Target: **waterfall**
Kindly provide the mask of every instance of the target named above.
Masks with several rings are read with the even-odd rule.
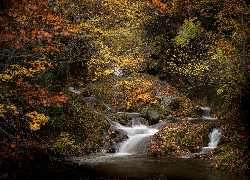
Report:
[[[201,107],[199,108],[203,110],[203,116],[201,117],[205,118],[209,118],[210,117],[210,113],[211,111],[210,107]]]
[[[119,150],[117,154],[137,154],[141,152],[145,149],[146,145],[144,144],[150,141],[149,140],[148,138],[152,136],[157,132],[158,132],[158,129],[154,128],[149,127],[151,126],[147,126],[142,124],[138,124],[131,127],[126,127],[119,124],[118,124],[116,128],[117,129],[123,130],[127,133],[128,139],[125,141],[121,143]]]
[[[212,149],[216,148],[222,136],[222,129],[220,128],[214,128],[212,132],[208,135],[210,142],[208,143],[208,147],[202,147],[201,152],[197,154],[205,154],[207,153]]]
[[[210,115],[211,110],[210,107],[201,107],[199,108],[203,110],[203,112],[202,119],[207,120],[218,120],[218,118],[212,118]]]
[[[209,121],[218,120],[218,118],[214,118],[210,116],[211,109],[209,108],[211,107],[198,107],[203,111],[202,118],[195,118],[185,117],[181,119],[183,120],[187,120],[202,121]]]
[[[184,158],[191,158],[195,156],[193,155],[205,154],[209,153],[209,151],[217,147],[218,144],[222,136],[222,129],[220,128],[214,128],[212,132],[208,135],[210,141],[209,142],[207,147],[202,147],[199,153],[193,153],[186,155],[180,157]]]
[[[215,128],[216,129],[213,129],[212,133],[209,134],[209,137],[210,141],[208,145],[208,147],[212,148],[216,148],[222,136],[222,130],[220,127],[219,129]]]
[[[110,125],[111,129],[115,129],[124,131],[127,134],[128,138],[125,142],[121,142],[120,147],[117,154],[119,155],[124,154],[141,154],[145,152],[146,148],[149,144],[151,139],[149,138],[152,136],[162,128],[166,126],[169,123],[165,123],[161,121],[160,120],[158,124],[151,126],[147,126],[142,124],[142,121],[140,117],[139,119],[140,113],[134,112],[120,112],[118,111],[113,107],[106,104],[97,98],[93,97],[83,97],[86,101],[86,103],[90,104],[95,112],[99,114],[104,116],[110,123]],[[107,116],[114,115],[115,114],[126,114],[130,116],[132,118],[131,127],[127,127],[122,125],[119,123],[112,120]],[[96,101],[100,103],[114,112],[106,114],[104,113],[98,112],[96,108],[93,105],[93,101]],[[106,147],[101,151],[106,154]]]

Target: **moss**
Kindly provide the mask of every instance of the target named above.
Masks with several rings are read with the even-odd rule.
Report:
[[[172,150],[173,150],[172,145],[173,144],[169,143],[170,144],[165,147],[164,148],[165,154],[168,154],[166,155],[171,154]]]
[[[188,131],[187,127],[186,129],[185,127],[183,131],[179,131],[173,136],[177,139],[178,138],[183,138],[184,136]]]

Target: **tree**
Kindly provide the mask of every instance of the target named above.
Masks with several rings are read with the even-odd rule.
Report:
[[[163,19],[170,24],[172,19],[179,19],[171,29],[178,31],[173,38],[172,37],[161,34],[162,39],[168,42],[167,46],[158,45],[162,49],[157,53],[160,55],[158,61],[160,61],[162,69],[162,74],[171,75],[173,71],[178,74],[177,79],[185,83],[180,83],[183,90],[189,90],[185,92],[190,93],[190,88],[201,91],[204,85],[214,86],[217,91],[219,96],[232,101],[231,105],[234,107],[232,99],[241,99],[241,101],[246,97],[249,103],[249,72],[248,68],[249,60],[249,51],[247,45],[249,42],[249,28],[247,25],[249,22],[249,8],[245,1],[241,0],[227,1],[168,1],[164,1],[152,0],[150,6],[152,12],[152,16],[158,19]],[[247,114],[246,111],[240,114]],[[242,102],[238,102],[237,104],[242,104]]]
[[[96,53],[92,57],[88,64],[90,71],[94,72],[94,80],[98,77],[109,75],[121,68],[125,71],[131,72],[138,70],[141,64],[145,59],[145,54],[142,53],[146,51],[141,50],[142,44],[141,34],[140,21],[146,18],[148,18],[142,13],[142,9],[145,5],[145,3],[138,1],[125,1],[107,0],[102,1],[97,1],[95,6],[101,7],[99,13],[94,15],[90,18],[79,24],[77,31],[81,33],[85,32],[88,37],[93,40],[93,45],[96,49]]]
[[[68,102],[68,96],[64,90],[69,77],[83,75],[80,71],[84,71],[85,75],[85,81],[100,77],[100,75],[109,75],[117,69],[122,68],[127,69],[127,71],[138,70],[139,63],[144,61],[144,50],[139,49],[142,45],[138,34],[140,21],[143,16],[139,8],[143,3],[139,1],[117,1],[109,0],[105,1],[97,0],[89,0],[79,1],[75,0],[65,1],[53,1],[37,0],[33,1],[21,0],[4,0],[5,7],[1,7],[0,46],[0,92],[1,96],[0,109],[0,119],[1,151],[4,156],[14,158],[20,159],[21,150],[27,154],[33,146],[38,146],[44,150],[45,141],[41,138],[40,130],[47,124],[53,124],[56,120],[61,118],[65,120],[66,114],[72,111],[72,109],[80,113],[79,109],[73,104]],[[93,142],[87,142],[82,147],[93,145]],[[91,136],[90,130],[86,130],[86,137]],[[8,151],[11,143],[14,151]],[[85,74],[94,74],[93,78]],[[87,119],[83,113],[82,117]],[[30,146],[25,146],[25,144],[30,144]],[[69,125],[65,128],[72,127]]]

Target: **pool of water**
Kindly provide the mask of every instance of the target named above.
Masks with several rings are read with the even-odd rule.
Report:
[[[192,158],[170,157],[153,157],[134,155],[121,155],[107,154],[109,155],[92,158],[80,157],[71,157],[65,160],[75,163],[79,165],[83,168],[84,176],[93,179],[103,178],[106,179],[153,179],[159,177],[163,177],[169,180],[248,180],[249,174],[241,172],[232,172],[220,170],[215,170],[207,168],[214,162],[209,160],[204,160]]]

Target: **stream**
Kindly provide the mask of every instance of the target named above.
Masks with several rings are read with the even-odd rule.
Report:
[[[155,157],[140,155],[123,155],[119,156],[112,154],[107,154],[106,156],[102,156],[93,158],[75,157],[71,157],[67,160],[77,164],[80,162],[81,166],[83,169],[85,177],[92,179],[102,178],[109,179],[129,179],[133,180],[146,179],[155,179],[161,177],[161,179],[174,180],[249,180],[247,173],[237,172],[231,172],[211,169],[207,168],[214,162],[210,160],[204,160],[192,158],[170,157]]]
[[[125,132],[129,138],[120,143],[116,153],[107,153],[104,150],[104,155],[98,156],[88,156],[78,157],[72,156],[65,159],[65,161],[79,165],[83,169],[84,178],[95,179],[145,179],[178,180],[248,180],[249,174],[242,172],[234,172],[219,170],[215,170],[209,167],[215,162],[211,160],[205,160],[193,158],[193,154],[185,156],[168,156],[160,157],[146,156],[145,153],[146,148],[149,144],[153,135],[168,124],[161,121],[156,125],[148,126],[140,123],[139,113],[128,113],[132,118],[132,127],[123,126],[117,122],[113,121],[107,117],[106,118],[110,123],[112,129],[114,129]],[[210,141],[207,147],[203,147],[198,154],[206,153],[210,150],[216,148],[223,133],[221,128],[216,128],[208,135]],[[205,107],[203,108],[204,114],[202,120],[218,120],[215,118],[210,118],[210,108]],[[92,104],[91,101],[98,101],[109,109],[115,110],[114,108],[105,104],[98,99],[93,97],[86,98],[88,103]],[[94,109],[96,113],[103,114],[96,110]],[[115,112],[118,113],[125,113],[127,112]]]
[[[147,146],[143,141],[150,142],[146,139],[153,136],[162,126],[162,121],[156,125],[152,126],[148,126],[140,124],[137,124],[131,127],[122,126],[120,123],[113,123],[113,128],[127,132],[128,139],[122,142],[121,143],[116,153],[106,153],[105,155],[97,157],[70,157],[66,160],[74,163],[83,167],[84,174],[87,178],[94,179],[104,178],[107,179],[130,179],[134,180],[143,179],[180,180],[248,180],[248,176],[246,173],[236,172],[231,172],[211,169],[207,168],[212,165],[214,161],[210,160],[205,160],[193,158],[193,155],[198,153],[191,154],[186,156],[174,156],[156,157],[144,155]],[[203,147],[200,153],[206,153],[210,150],[216,147],[222,135],[221,128],[215,129],[208,135],[210,140],[208,147]]]

